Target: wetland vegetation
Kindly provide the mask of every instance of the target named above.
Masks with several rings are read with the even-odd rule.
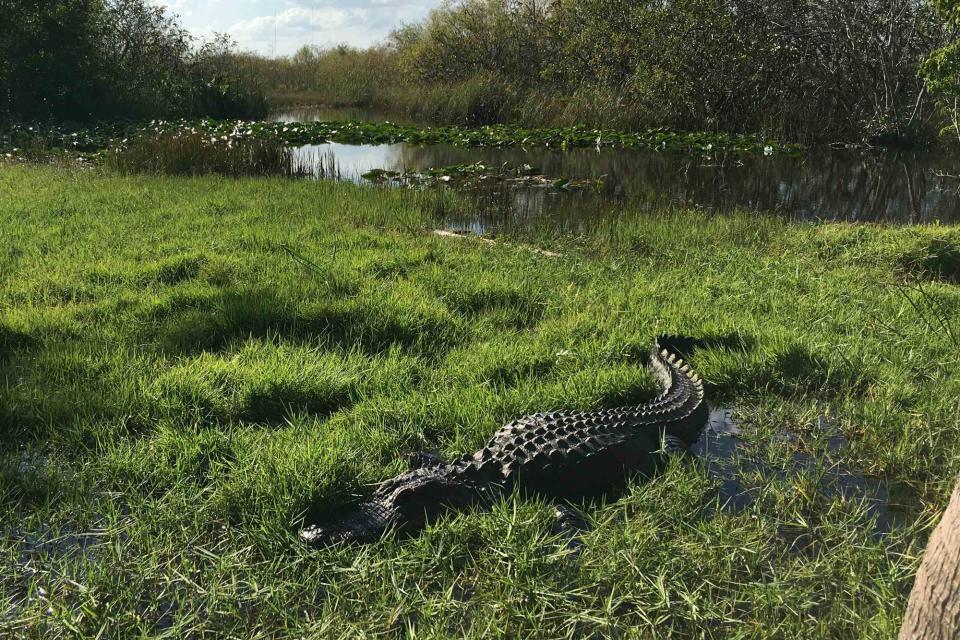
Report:
[[[13,122],[55,121],[59,122],[134,121],[162,117],[264,117],[268,105],[255,80],[237,61],[234,45],[225,35],[203,42],[190,35],[163,7],[146,0],[59,0],[55,2],[37,2],[33,0],[1,0],[0,5],[0,30],[5,35],[0,41],[0,134]]]
[[[949,4],[909,0],[677,0],[672,2],[609,0],[459,0],[434,11],[428,20],[398,29],[385,44],[365,51],[343,47],[322,50],[306,48],[283,60],[248,57],[246,62],[267,80],[265,91],[280,101],[351,105],[398,112],[426,121],[463,124],[520,123],[530,127],[575,125],[628,130],[665,126],[680,130],[759,133],[778,139],[796,141],[917,142],[935,134],[943,119],[918,70],[933,50],[951,40]]]
[[[892,637],[928,530],[946,495],[960,443],[956,435],[958,344],[937,318],[953,324],[960,302],[954,278],[960,237],[953,228],[797,224],[771,217],[680,211],[630,214],[587,235],[556,233],[501,235],[493,245],[430,235],[458,205],[454,195],[279,179],[120,177],[104,170],[7,165],[0,173],[0,222],[8,239],[2,248],[0,435],[8,445],[0,454],[0,631],[19,637],[361,635],[368,632],[560,637],[625,632],[721,637]],[[473,450],[508,418],[549,407],[596,407],[646,399],[655,389],[641,362],[650,336],[662,330],[714,338],[695,361],[717,406],[735,406],[753,462],[786,470],[797,452],[812,455],[815,466],[779,475],[752,470],[739,477],[752,499],[746,509],[726,509],[706,465],[678,460],[663,477],[636,485],[624,500],[586,510],[596,525],[578,562],[553,535],[546,506],[520,501],[442,521],[415,541],[386,540],[363,549],[304,550],[296,541],[296,523],[311,503],[333,513],[403,467],[402,453],[418,449],[453,454]],[[836,464],[882,480],[889,495],[890,530],[873,533],[868,503],[856,496],[821,493],[816,486]],[[848,443],[837,450],[819,428],[822,415],[829,415]],[[527,247],[550,247],[563,255],[545,256]]]

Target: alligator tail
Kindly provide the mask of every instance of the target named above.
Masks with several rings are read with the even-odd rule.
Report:
[[[667,335],[660,335],[654,339],[651,349],[650,366],[659,379],[663,390],[650,406],[664,412],[665,434],[681,439],[688,447],[697,440],[709,417],[709,408],[704,396],[703,382],[699,375],[683,360],[696,349],[697,340],[688,337]]]

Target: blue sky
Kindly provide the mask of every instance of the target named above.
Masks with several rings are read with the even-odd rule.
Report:
[[[208,37],[214,32],[228,32],[239,44],[241,48],[267,54],[275,53],[281,55],[291,54],[304,44],[331,45],[345,43],[357,46],[367,46],[385,37],[393,27],[423,19],[431,9],[440,5],[441,0],[154,0],[180,16],[181,24],[199,37]]]

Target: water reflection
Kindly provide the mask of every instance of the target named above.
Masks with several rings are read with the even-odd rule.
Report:
[[[467,226],[544,223],[574,229],[596,220],[598,216],[613,215],[625,204],[649,211],[672,205],[724,213],[740,209],[778,214],[794,219],[907,224],[925,222],[960,223],[960,181],[938,175],[956,172],[950,159],[943,154],[899,151],[871,152],[826,149],[812,150],[800,157],[691,158],[680,155],[630,149],[576,149],[572,150],[465,148],[446,146],[330,144],[303,147],[296,152],[305,160],[333,152],[342,179],[362,182],[362,173],[374,169],[402,171],[478,162],[495,167],[504,163],[533,165],[548,176],[581,179],[603,178],[602,189],[565,193],[542,189],[505,188],[475,192],[477,217],[462,221]],[[337,114],[325,112],[314,114],[322,120]],[[290,118],[305,119],[308,114],[287,113]]]
[[[756,434],[752,434],[754,442],[749,443],[734,418],[732,409],[720,408],[712,411],[709,422],[698,441],[691,447],[691,454],[700,460],[718,485],[717,505],[721,510],[739,512],[749,509],[755,502],[762,486],[775,480],[799,482],[802,477],[815,478],[817,490],[824,498],[861,502],[865,507],[865,514],[878,534],[888,532],[891,526],[886,489],[881,482],[866,477],[856,468],[836,460],[847,446],[847,440],[833,421],[825,415],[820,416],[813,438],[813,444],[819,447],[820,455],[816,456],[800,447],[800,436],[788,431],[779,432],[768,442],[756,442]],[[782,456],[783,450],[789,454],[785,462]],[[773,455],[779,449],[781,455]]]

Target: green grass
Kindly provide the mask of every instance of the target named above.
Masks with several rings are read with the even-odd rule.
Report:
[[[0,637],[512,637],[893,638],[923,545],[960,466],[958,348],[936,317],[957,317],[960,291],[952,279],[960,233],[952,228],[793,224],[761,216],[712,217],[694,212],[625,215],[585,236],[517,235],[495,245],[428,234],[440,205],[429,193],[277,179],[120,177],[100,171],[0,164],[0,590]],[[699,462],[676,460],[660,478],[634,485],[623,499],[585,510],[595,523],[579,561],[552,535],[549,506],[512,498],[496,508],[444,519],[418,538],[313,553],[297,544],[297,523],[308,508],[329,515],[352,503],[375,482],[404,470],[403,452],[422,449],[453,455],[477,449],[503,421],[536,410],[606,406],[648,399],[656,390],[642,363],[648,341],[659,331],[714,338],[693,360],[717,406],[735,406],[750,450],[770,468],[784,467],[797,450],[813,453],[824,468],[843,463],[884,482],[891,496],[891,533],[873,536],[861,502],[818,494],[815,473],[743,473],[757,500],[744,513],[717,511],[718,486]],[[820,403],[827,406],[850,444],[832,452],[815,429]],[[530,245],[556,250],[559,259],[533,253]]]

